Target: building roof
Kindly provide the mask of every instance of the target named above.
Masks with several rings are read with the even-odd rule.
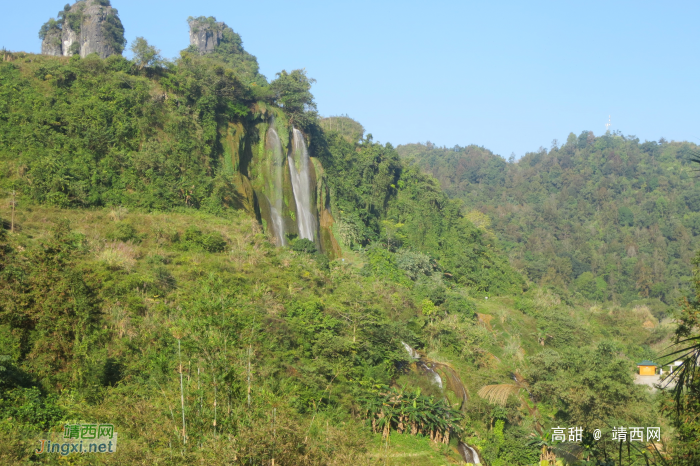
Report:
[[[637,366],[656,366],[658,365],[653,362],[648,360],[644,360],[637,364]]]

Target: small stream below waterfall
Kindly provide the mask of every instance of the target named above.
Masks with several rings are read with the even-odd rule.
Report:
[[[481,464],[480,458],[477,451],[472,447],[465,443],[460,441],[459,444],[459,450],[462,457],[466,463]]]
[[[416,361],[416,365],[422,369],[424,373],[430,374],[430,375],[435,383],[441,390],[443,387],[442,378],[436,370],[432,367],[430,363],[425,361],[419,354],[419,353],[407,344],[402,341],[402,344],[408,353],[411,358]]]
[[[423,370],[431,375],[432,375],[434,381],[437,386],[441,389],[443,389],[443,386],[442,379],[438,372],[434,370],[434,369],[424,362],[422,361],[418,361],[417,363]]]
[[[447,384],[454,393],[462,398],[462,407],[466,406],[468,400],[468,396],[465,388],[454,369],[445,364],[432,361],[427,358],[422,356],[408,344],[402,341],[403,346],[411,359],[415,361],[417,367],[428,377],[432,378],[433,382],[441,389],[443,389],[443,379],[437,370],[441,370],[445,373]],[[482,464],[477,450],[464,442],[460,441],[458,445],[458,451],[466,463],[478,464]]]

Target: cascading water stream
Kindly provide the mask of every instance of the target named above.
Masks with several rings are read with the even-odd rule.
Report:
[[[273,159],[272,176],[273,186],[272,199],[270,199],[270,211],[273,229],[277,242],[278,246],[284,246],[286,242],[284,227],[284,222],[282,217],[283,201],[283,171],[284,159],[281,142],[278,134],[274,128],[274,120],[272,120],[270,127],[267,132],[267,145],[272,149]]]
[[[422,357],[418,352],[405,342],[401,341],[401,343],[410,357],[416,362],[417,366],[421,368],[426,375],[430,374],[437,385],[443,390],[443,382],[441,377],[434,367],[436,367],[445,372],[447,384],[457,395],[462,397],[463,406],[465,406],[468,398],[465,388],[454,369],[445,364],[432,361]],[[458,447],[459,452],[466,463],[477,464],[482,464],[477,450],[465,443],[460,441]]]
[[[316,229],[316,221],[312,213],[312,201],[310,167],[310,161],[306,145],[302,133],[293,127],[293,148],[292,153],[289,157],[289,164],[293,191],[297,209],[297,222],[299,233],[299,237],[314,241],[314,236]]]
[[[424,369],[424,371],[431,374],[436,385],[441,389],[443,389],[443,385],[441,376],[434,369],[424,362],[423,361],[419,361],[419,365]]]
[[[402,341],[402,344],[412,359],[420,359],[420,356],[416,350],[415,350],[406,343]]]
[[[475,464],[481,464],[479,456],[476,450],[472,447],[468,445],[463,442],[459,442],[459,450],[465,462]]]
[[[417,361],[417,365],[422,368],[424,372],[431,374],[432,378],[436,385],[438,385],[441,390],[443,385],[441,376],[431,367],[430,363],[423,360],[417,351],[411,347],[406,343],[402,341],[402,344],[411,358]]]

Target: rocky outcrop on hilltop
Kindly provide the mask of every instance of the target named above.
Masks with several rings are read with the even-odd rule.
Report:
[[[200,54],[212,53],[224,37],[223,31],[229,27],[223,22],[216,22],[214,18],[198,17],[200,18],[189,18],[188,21],[190,28],[190,44],[196,47]]]
[[[51,19],[41,27],[39,35],[42,40],[42,54],[58,56],[70,56],[78,54],[82,57],[95,53],[104,58],[116,54],[121,54],[126,43],[123,26],[118,16],[118,11],[110,5],[110,0],[81,0],[71,6],[67,5],[58,15],[58,19]]]
[[[268,84],[263,76],[259,75],[259,68],[256,58],[244,50],[241,37],[223,22],[219,22],[213,17],[200,16],[196,18],[190,16],[187,21],[190,28],[190,44],[188,51],[204,55],[208,55],[212,58],[222,61],[234,69],[245,82],[257,82],[261,85]]]
[[[59,27],[55,27],[51,29],[44,35],[42,43],[42,54],[46,55],[59,56],[63,55],[62,50],[62,31]]]

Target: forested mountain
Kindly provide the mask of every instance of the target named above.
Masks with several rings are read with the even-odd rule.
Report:
[[[451,198],[462,200],[472,219],[497,236],[508,253],[512,264],[536,283],[580,294],[592,301],[611,301],[624,304],[643,298],[657,298],[670,305],[689,291],[692,258],[697,250],[700,231],[700,190],[691,161],[698,148],[695,144],[682,142],[640,142],[638,138],[609,133],[596,137],[586,130],[577,137],[571,133],[565,144],[527,154],[519,160],[508,162],[484,148],[476,146],[439,148],[431,144],[411,144],[397,148],[403,158],[432,174]]]
[[[121,461],[132,462],[169,457],[173,447],[183,463],[212,460],[223,446],[220,434],[235,435],[239,444],[222,460],[319,464],[369,461],[372,429],[356,427],[382,413],[381,402],[404,379],[405,395],[430,422],[414,426],[413,433],[456,443],[465,417],[456,394],[446,398],[410,359],[401,341],[426,353],[427,338],[459,353],[467,351],[465,332],[477,332],[474,297],[523,292],[524,281],[510,266],[498,246],[467,220],[430,177],[403,165],[393,147],[323,129],[314,110],[309,80],[302,71],[282,72],[267,85],[240,80],[249,69],[235,69],[236,61],[187,50],[176,63],[158,65],[142,58],[56,57],[6,53],[0,69],[0,184],[8,200],[3,204],[0,273],[0,341],[3,347],[1,418],[5,420],[3,459],[10,462],[35,458],[19,441],[68,420],[107,416],[121,426],[127,447]],[[307,240],[295,225],[303,209],[292,174],[303,167],[294,159],[307,140],[312,159],[307,167],[317,230]],[[168,430],[151,433],[154,445],[139,444],[122,414],[140,412],[135,425],[168,425]],[[185,392],[186,435],[171,415],[179,388]],[[283,245],[277,241],[273,205],[282,201]],[[274,447],[266,440],[273,406],[280,435]],[[330,433],[317,418],[331,422],[339,437],[332,449],[322,444]],[[441,454],[427,443],[428,454],[460,458],[456,445]],[[149,408],[137,410],[133,390],[142,392]],[[518,446],[523,458],[535,458],[536,449]],[[215,442],[215,449],[198,450],[204,442]],[[180,388],[177,375],[182,371],[188,383]],[[443,364],[432,371],[455,371]],[[283,170],[278,187],[274,174]]]
[[[36,454],[36,438],[77,423],[110,422],[120,435],[115,455],[69,455],[70,464],[458,464],[477,455],[491,466],[526,465],[556,457],[578,465],[584,458],[608,461],[620,446],[609,438],[612,425],[663,426],[665,452],[693,450],[688,442],[670,441],[681,423],[668,421],[654,407],[671,399],[634,383],[635,364],[668,343],[672,330],[653,306],[591,305],[566,292],[569,286],[591,299],[635,300],[640,292],[670,300],[675,292],[624,282],[626,268],[646,267],[681,283],[693,245],[692,220],[678,217],[691,198],[671,195],[691,182],[682,144],[642,145],[616,135],[573,138],[561,149],[529,155],[515,166],[477,147],[450,151],[424,146],[395,147],[377,142],[349,117],[319,118],[311,90],[313,82],[303,70],[281,71],[270,82],[257,71],[257,59],[244,51],[240,37],[214,18],[190,18],[193,46],[168,63],[142,37],[133,45],[134,59],[91,55],[63,57],[4,52],[0,70],[0,383],[0,464],[57,464],[59,455]],[[586,447],[551,443],[550,428],[562,425],[604,429],[607,437]],[[633,239],[624,249],[598,232],[604,223]],[[544,219],[568,218],[567,228],[536,224],[540,209]],[[650,450],[629,448],[624,465],[643,459]],[[677,254],[661,255],[659,239],[678,243]],[[552,252],[555,235],[564,235],[567,253]],[[623,205],[614,207],[611,199],[640,191]],[[676,221],[673,238],[665,237],[665,219]],[[541,242],[532,259],[527,254],[539,233]],[[463,187],[473,208],[455,198]],[[621,272],[606,265],[617,253]],[[511,225],[522,241],[505,236]],[[625,182],[628,170],[643,182]],[[526,185],[510,188],[510,178]]]

